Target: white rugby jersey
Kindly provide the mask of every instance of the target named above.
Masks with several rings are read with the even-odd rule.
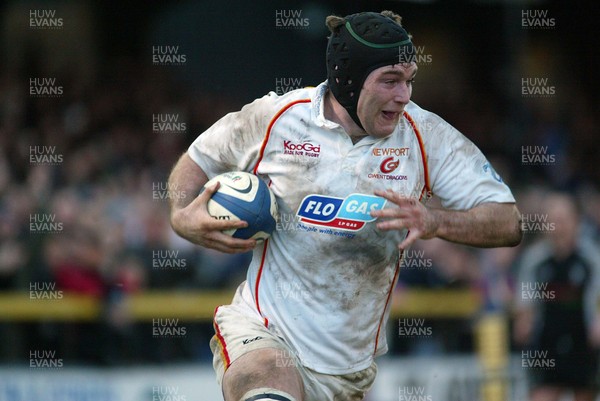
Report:
[[[399,272],[398,244],[407,232],[383,232],[377,229],[369,211],[394,205],[372,194],[375,189],[390,189],[424,201],[431,192],[440,197],[445,208],[464,210],[485,202],[515,202],[512,194],[475,145],[440,117],[411,103],[406,106],[404,116],[391,136],[381,139],[368,136],[354,144],[340,125],[325,119],[323,112],[323,100],[328,87],[323,83],[316,87],[295,90],[281,96],[271,93],[222,118],[195,140],[188,150],[190,156],[210,178],[227,171],[240,170],[255,173],[267,181],[277,198],[280,215],[276,231],[267,242],[256,247],[247,275],[246,301],[262,318],[267,326],[291,345],[304,365],[319,372],[329,374],[345,374],[368,368],[375,356],[386,353],[385,327],[390,307],[390,300]]]

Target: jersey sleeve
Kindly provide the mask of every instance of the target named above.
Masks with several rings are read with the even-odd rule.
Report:
[[[444,208],[459,210],[466,210],[481,204],[489,202],[504,203],[514,203],[515,200],[509,188],[503,181],[477,146],[448,123],[433,113],[426,117],[425,127],[432,127],[423,131],[430,175],[431,189],[433,193],[440,198]]]
[[[276,103],[277,95],[272,92],[246,105],[239,111],[227,114],[200,135],[196,139],[188,148],[188,154],[195,163],[211,178],[219,174],[230,171],[251,171],[257,162],[269,121]]]

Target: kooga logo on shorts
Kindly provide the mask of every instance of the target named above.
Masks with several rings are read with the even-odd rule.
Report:
[[[343,198],[314,194],[309,195],[304,198],[298,210],[297,214],[301,222],[313,225],[351,231],[357,231],[363,228],[366,222],[370,222],[376,219],[370,215],[371,211],[383,209],[387,200],[383,198],[374,196],[355,193]]]

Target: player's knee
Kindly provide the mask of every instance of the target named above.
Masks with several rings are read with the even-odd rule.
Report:
[[[278,350],[264,349],[260,349],[249,353],[235,361],[225,373],[222,385],[225,399],[229,401],[236,401],[240,400],[245,401],[249,396],[249,390],[260,389],[286,389],[285,393],[275,400],[284,401],[288,400],[295,401],[301,401],[301,395],[303,392],[303,386],[302,379],[297,369],[293,366],[282,367],[278,366]],[[256,400],[265,401],[271,398],[256,398]],[[252,394],[263,397],[263,394],[268,392],[261,393]]]
[[[298,401],[293,396],[285,392],[271,388],[261,388],[259,389],[255,389],[248,392],[239,400],[241,401]]]
[[[258,369],[253,371],[244,371],[238,370],[229,374],[223,388],[227,400],[236,401],[267,401],[271,400],[282,401],[303,401],[298,398],[302,391],[301,381],[294,377],[276,374],[272,371],[263,371]],[[281,386],[296,395],[295,396],[283,391],[274,389]],[[241,394],[244,394],[239,398]]]

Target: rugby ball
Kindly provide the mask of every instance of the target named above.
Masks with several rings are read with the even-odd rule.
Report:
[[[213,194],[207,205],[209,214],[216,219],[235,221],[243,220],[248,223],[247,228],[227,230],[223,232],[235,238],[264,240],[268,238],[275,229],[278,211],[275,196],[266,183],[255,175],[245,172],[236,171],[218,175],[207,182],[204,187],[211,187],[220,181],[220,186],[217,192]]]

